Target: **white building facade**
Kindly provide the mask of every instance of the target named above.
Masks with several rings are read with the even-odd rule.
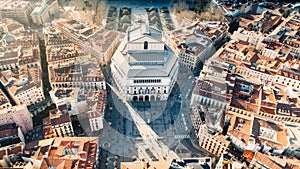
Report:
[[[121,92],[122,97],[125,97],[129,101],[134,101],[139,100],[143,101],[150,100],[148,101],[159,100],[167,100],[168,97],[176,81],[179,66],[178,59],[175,54],[162,40],[162,33],[158,30],[143,23],[139,27],[135,27],[128,30],[127,35],[123,42],[122,42],[112,58],[111,68],[112,74],[118,88]]]
[[[48,11],[48,6],[45,4],[40,4],[36,6],[30,15],[31,15],[31,16],[33,23],[41,25],[45,24],[48,20],[49,22],[50,17]]]
[[[39,68],[35,67],[27,69],[27,68],[23,66],[20,70],[16,76],[16,71],[14,71],[8,70],[0,72],[3,74],[0,76],[0,81],[6,88],[11,97],[12,97],[17,104],[25,104],[28,106],[35,104],[44,100],[43,86],[40,77],[41,79],[41,71]],[[34,77],[35,79],[34,81],[29,78]],[[23,70],[24,72],[21,71]]]
[[[25,89],[17,90],[17,92],[14,96],[16,102],[18,102],[20,104],[27,104],[25,105],[30,106],[32,105],[40,102],[44,100],[44,97],[43,90],[42,86],[38,86],[32,83],[30,84],[23,88]]]
[[[90,116],[89,119],[90,127],[92,132],[101,130],[103,127],[103,116],[98,116],[88,115]]]
[[[30,15],[32,19],[33,23],[40,25],[42,25],[49,21],[52,14],[53,16],[54,14],[59,8],[57,0],[50,0],[45,2],[36,5],[36,6],[33,10]]]
[[[10,3],[9,3],[1,9],[1,17],[4,18],[10,18],[16,20],[21,23],[24,24],[30,24],[31,21],[30,14],[32,12],[33,8],[33,6],[31,2],[29,1],[18,0],[16,1],[10,1]]]

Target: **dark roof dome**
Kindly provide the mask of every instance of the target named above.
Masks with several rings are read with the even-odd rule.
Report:
[[[2,39],[3,40],[7,43],[9,44],[15,42],[16,40],[14,36],[9,34],[5,34]]]

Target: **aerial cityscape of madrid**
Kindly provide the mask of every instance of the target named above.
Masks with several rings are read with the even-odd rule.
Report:
[[[300,169],[300,0],[0,0],[0,169]]]

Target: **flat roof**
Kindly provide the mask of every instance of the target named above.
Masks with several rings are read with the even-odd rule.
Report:
[[[48,5],[43,3],[38,5],[37,5],[32,12],[31,15],[40,15],[41,14],[47,9]]]

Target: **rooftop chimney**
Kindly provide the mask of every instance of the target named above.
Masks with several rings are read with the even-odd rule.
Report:
[[[144,162],[144,169],[148,169],[150,167],[149,162]]]

